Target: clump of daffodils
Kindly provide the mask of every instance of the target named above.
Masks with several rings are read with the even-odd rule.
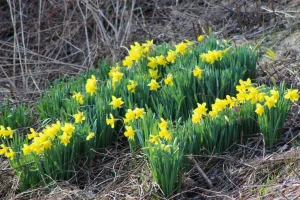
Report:
[[[126,114],[125,115],[124,122],[125,124],[136,119],[143,118],[145,113],[144,108],[135,108],[134,110],[130,109],[128,109]]]
[[[256,104],[256,109],[252,111],[259,115],[263,114],[266,108],[271,109],[276,106],[278,101],[279,101],[280,97],[279,91],[275,89],[272,89],[268,91],[263,87],[255,87],[251,80],[247,79],[246,81],[240,80],[239,83],[241,84],[236,86],[237,93],[236,96],[232,96],[226,95],[226,99],[221,99],[217,98],[211,106],[212,107],[208,114],[211,117],[215,117],[224,110],[229,108],[233,110],[233,111],[240,106],[246,105],[247,101],[251,104]],[[198,106],[193,112],[192,119],[193,123],[200,123],[202,116],[205,116],[207,109],[205,108],[206,104],[204,103],[202,104],[198,104]],[[284,94],[283,98],[291,101],[292,102],[297,101],[299,97],[298,94],[298,90],[292,90],[288,89]]]
[[[88,79],[85,86],[86,92],[92,95],[96,92],[97,88],[97,81],[94,75],[92,75],[90,79]],[[77,98],[79,99],[77,100],[81,102],[81,99],[80,101],[78,96]],[[76,100],[76,95],[75,98]]]
[[[12,136],[14,132],[10,127],[6,127],[6,129],[4,126],[0,126],[0,137],[3,137],[5,139],[7,137],[13,138],[12,137]]]
[[[221,57],[227,53],[229,49],[225,49],[227,50],[218,50],[208,51],[208,53],[204,53],[200,55],[201,59],[205,62],[209,64],[213,64],[215,61],[220,60],[223,58]]]

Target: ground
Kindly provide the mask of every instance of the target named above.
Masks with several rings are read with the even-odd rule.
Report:
[[[144,41],[151,38],[158,44],[164,42],[177,42],[186,39],[194,40],[200,34],[208,34],[210,28],[215,36],[222,38],[233,38],[236,44],[247,43],[260,45],[261,53],[258,65],[259,71],[257,82],[269,84],[272,76],[277,82],[284,81],[299,89],[300,84],[299,68],[300,64],[300,0],[269,1],[246,0],[238,1],[231,0],[214,1],[197,0],[177,1],[118,1],[103,1],[91,0],[88,5],[85,1],[24,1],[20,5],[10,1],[0,6],[0,71],[0,97],[1,105],[7,98],[11,105],[23,103],[33,105],[53,80],[63,76],[75,76],[96,64],[100,59],[119,60],[125,56],[127,47],[134,41]],[[196,167],[184,175],[182,192],[173,198],[188,199],[300,199],[300,173],[299,124],[299,101],[292,106],[281,141],[273,149],[264,149],[262,138],[258,133],[246,146],[235,146],[233,151],[228,151],[221,155],[213,155],[203,158],[195,157],[198,164],[204,171],[213,184],[213,188],[208,189],[207,184],[200,175]],[[124,143],[107,150],[103,160],[96,160],[93,168],[83,169],[77,173],[79,178],[64,182],[57,182],[50,188],[38,188],[20,193],[18,189],[18,179],[4,158],[0,158],[0,199],[132,199],[159,199],[158,194],[159,188],[152,179],[148,164],[141,153],[131,153]],[[271,48],[276,54],[275,61],[270,61],[264,57],[264,48]],[[126,2],[125,12],[121,11]]]

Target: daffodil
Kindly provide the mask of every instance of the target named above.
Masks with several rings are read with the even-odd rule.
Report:
[[[44,133],[44,135],[52,140],[56,137],[57,133],[58,133],[56,129],[51,126],[46,126],[46,128],[44,128],[42,132]]]
[[[86,119],[83,113],[82,111],[81,113],[78,109],[78,112],[75,114],[73,116],[75,120],[75,123],[80,123]]]
[[[135,42],[134,45],[130,45],[130,49],[131,48],[129,52],[129,56],[130,60],[138,62],[139,60],[143,55],[143,47],[137,42]]]
[[[63,135],[59,136],[60,140],[60,142],[66,146],[70,143],[70,140],[71,136],[65,133]]]
[[[159,136],[150,135],[149,143],[150,142],[151,143],[158,144],[160,140]]]
[[[287,94],[283,97],[286,99],[288,99],[292,101],[292,102],[297,101],[299,97],[298,93],[298,89],[296,89],[292,90],[288,89]]]
[[[256,110],[255,111],[258,115],[262,115],[264,112],[264,106],[260,105],[262,104],[257,103],[256,106]]]
[[[8,147],[7,147],[3,144],[1,144],[0,147],[1,147],[0,151],[0,155],[5,155],[8,151]]]
[[[133,64],[133,62],[130,58],[129,56],[126,56],[124,60],[122,62],[123,66],[128,66],[126,67],[131,68]]]
[[[161,119],[161,123],[159,123],[159,127],[162,131],[162,129],[167,129],[168,123],[167,121],[162,118]]]
[[[202,103],[202,104],[197,103],[197,107],[194,111],[194,112],[199,114],[202,115],[206,115],[207,110],[206,105],[206,103]]]
[[[150,78],[154,79],[158,79],[158,70],[155,70],[149,69]]]
[[[158,56],[155,57],[157,61],[157,64],[164,66],[167,64],[166,58],[162,55]]]
[[[148,57],[148,60],[151,62],[148,62],[147,66],[153,69],[156,69],[158,65],[157,60],[155,57]]]
[[[30,146],[31,150],[37,154],[40,155],[44,153],[44,148],[41,142],[39,141],[41,140],[37,140],[33,142]]]
[[[183,42],[180,43],[176,45],[175,44],[176,52],[176,53],[180,53],[181,55],[185,55],[187,52],[187,44]]]
[[[197,65],[193,71],[193,75],[199,79],[201,80],[202,78],[203,70],[201,70]]]
[[[123,73],[119,71],[116,71],[112,73],[112,81],[115,83],[121,80],[122,80],[122,79],[124,75]]]
[[[221,60],[224,53],[225,54],[227,52],[219,50],[214,50],[212,51],[208,51],[208,53],[204,53],[200,55],[201,59],[205,62],[211,64],[212,64],[217,60]]]
[[[277,101],[279,97],[279,92],[275,90],[271,90],[270,93],[271,93],[273,98]]]
[[[126,132],[125,130],[124,134],[128,139],[134,140],[134,131],[132,127],[130,126],[125,126]]]
[[[150,90],[155,90],[156,92],[159,87],[160,89],[160,85],[155,81],[157,80],[152,79],[151,81],[147,86],[151,87],[150,88]]]
[[[129,80],[130,84],[128,85],[127,86],[128,91],[133,92],[131,93],[135,93],[135,89],[137,85],[137,83],[135,81],[131,80]]]
[[[95,136],[94,132],[90,132],[88,136],[86,138],[87,141],[91,139]]]
[[[30,154],[32,151],[32,150],[31,146],[26,145],[28,144],[23,144],[23,146],[22,150],[24,155]]]
[[[82,105],[84,102],[82,94],[79,92],[75,93],[72,97],[74,100],[75,98],[75,101]]]
[[[153,40],[147,40],[145,44],[144,42],[142,45],[143,49],[142,50],[144,54],[148,53],[148,51],[149,51],[151,46],[153,46]]]
[[[117,98],[114,96],[112,96],[112,100],[110,104],[109,105],[113,106],[113,109],[120,108],[122,105],[123,104],[125,103],[122,101],[122,98]]]
[[[266,100],[265,104],[267,105],[269,109],[273,107],[275,107],[275,105],[277,101],[272,95],[272,97],[266,96],[265,95],[265,100]]]
[[[124,123],[127,123],[134,120],[136,117],[135,118],[135,113],[132,109],[128,109],[126,114],[125,115]]]
[[[12,138],[12,136],[14,132],[15,131],[10,128],[11,127],[7,127],[5,128],[4,126],[0,126],[0,137],[4,137],[4,138],[8,137]]]
[[[202,115],[198,113],[193,113],[192,118],[192,122],[195,124],[200,122],[202,118]]]
[[[206,37],[203,35],[199,35],[197,39],[198,41],[199,42],[200,42]]]
[[[136,119],[141,118],[143,118],[145,114],[144,108],[135,108],[134,111],[135,117]]]
[[[111,77],[113,77],[113,74],[118,71],[120,70],[120,67],[117,62],[116,66],[112,66],[110,69],[109,73],[107,74]]]
[[[166,58],[166,60],[170,63],[175,63],[176,57],[177,57],[177,53],[175,51],[171,50],[169,50],[167,54],[168,54]]]
[[[96,92],[97,88],[97,81],[94,75],[92,75],[90,79],[88,79],[85,86],[86,90],[86,92],[92,95]]]
[[[166,129],[161,129],[159,132],[159,136],[160,138],[164,138],[166,140],[171,140],[172,138],[172,136],[170,132]]]
[[[33,128],[30,128],[30,132],[32,133],[28,134],[27,135],[27,136],[29,140],[33,139],[39,135]]]
[[[115,123],[114,125],[115,121],[114,117],[110,112],[110,118],[106,118],[106,124],[111,126],[111,128],[114,128],[115,127]]]
[[[66,135],[72,136],[73,132],[75,131],[75,127],[70,123],[65,123],[63,127],[61,127],[61,130],[65,133],[63,134],[68,134]]]
[[[8,159],[13,160],[14,159],[15,153],[12,148],[8,148],[8,153],[7,151],[5,155]]]
[[[52,144],[50,140],[47,140],[42,143],[42,144],[45,150],[46,149],[50,149]]]
[[[57,134],[61,129],[61,124],[59,120],[54,124],[52,124],[52,128],[56,131]]]
[[[174,82],[173,84],[173,78],[172,74],[168,74],[167,76],[168,77],[164,79],[164,83],[167,85],[173,86]]]

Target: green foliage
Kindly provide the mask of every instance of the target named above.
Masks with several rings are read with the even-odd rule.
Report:
[[[7,99],[1,106],[0,104],[0,125],[2,125],[5,127],[11,127],[12,129],[25,128],[33,125],[34,121],[34,118],[33,113],[31,108],[23,104],[17,105],[10,104]]]
[[[0,147],[0,153],[9,158],[12,166],[16,169],[20,178],[22,190],[41,184],[46,184],[54,180],[67,180],[74,176],[75,169],[86,163],[90,163],[94,156],[92,149],[102,149],[112,145],[118,135],[122,133],[127,137],[131,151],[142,150],[149,160],[155,181],[159,184],[166,198],[180,190],[182,173],[189,168],[190,164],[184,155],[204,153],[220,153],[238,142],[245,142],[250,135],[261,132],[265,135],[266,147],[272,146],[280,137],[283,125],[290,107],[290,102],[298,99],[298,90],[286,91],[283,84],[279,87],[257,86],[250,80],[255,78],[258,52],[249,46],[236,47],[228,42],[206,37],[199,42],[184,41],[174,46],[167,44],[155,46],[151,40],[142,44],[136,43],[130,47],[129,54],[121,63],[113,63],[114,67],[107,62],[100,63],[98,68],[89,71],[74,78],[66,78],[55,81],[48,92],[43,95],[37,107],[39,117],[41,122],[39,134],[32,129],[30,133],[25,136],[15,133],[8,127],[1,127],[0,132],[4,146]],[[13,125],[10,121],[6,126]],[[45,125],[48,121],[53,123]]]

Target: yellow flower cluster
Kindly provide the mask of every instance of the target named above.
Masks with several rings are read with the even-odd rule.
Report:
[[[144,108],[135,108],[134,110],[130,109],[128,109],[126,114],[125,115],[124,122],[125,124],[129,122],[139,118],[143,118],[145,113]]]
[[[52,126],[47,126],[39,133],[38,133],[32,128],[30,129],[31,133],[27,135],[28,139],[33,141],[30,145],[24,144],[22,149],[24,156],[33,152],[39,155],[44,153],[45,150],[51,148],[52,143],[56,137],[60,138],[59,133],[63,130],[65,135],[66,134],[71,137],[71,136],[75,129],[72,124],[66,123],[62,128],[60,121],[57,121],[57,122],[51,125]],[[59,141],[66,146],[69,142],[66,143],[63,139]]]
[[[134,135],[135,131],[133,130],[132,126],[125,126],[126,131],[124,133],[125,137],[129,138],[130,140],[134,140]]]
[[[199,66],[196,66],[194,70],[193,71],[193,75],[199,79],[201,80],[202,78],[203,70],[200,69]]]
[[[12,138],[12,136],[14,132],[10,127],[6,127],[6,129],[4,126],[0,126],[0,137],[4,137],[4,140],[7,136],[8,137]]]
[[[58,122],[46,126],[42,131],[38,133],[32,128],[30,128],[30,133],[27,134],[28,140],[30,144],[24,143],[22,149],[23,155],[27,155],[33,153],[39,155],[43,154],[46,150],[51,148],[53,142],[57,141],[62,144],[66,146],[70,143],[70,139],[71,139],[75,131],[75,127],[70,123],[66,123],[62,127],[60,121],[56,121]],[[12,148],[6,146],[2,143],[0,151],[0,155],[4,155],[8,158],[12,160],[14,159],[15,153]],[[9,127],[5,130],[3,126],[1,126],[1,131],[3,137],[11,136],[13,132]],[[87,141],[94,137],[94,133],[92,131],[86,138]],[[82,113],[78,112],[79,117],[79,121],[85,120],[83,115],[82,117]],[[4,134],[3,130],[7,131]],[[75,119],[76,121],[76,116]]]
[[[198,42],[200,42],[206,37],[203,35],[199,35],[197,39]]]
[[[80,123],[85,120],[85,116],[84,116],[83,112],[81,112],[78,110],[77,114],[74,114],[73,116],[75,120],[75,123]]]
[[[193,123],[199,123],[201,120],[203,115],[204,116],[205,116],[207,111],[206,104],[207,103],[203,103],[201,104],[197,103],[197,108],[193,111],[192,120]]]
[[[110,113],[109,117],[110,115],[110,118],[106,118],[106,124],[111,126],[111,128],[114,128],[115,126],[115,120],[114,116]]]
[[[175,46],[176,50],[174,51],[178,54],[185,55],[187,53],[187,49],[188,45],[187,43],[182,42],[176,45]]]
[[[114,88],[116,87],[116,83],[120,81],[120,79],[121,81],[124,75],[120,70],[120,66],[117,64],[116,66],[112,66],[110,70],[109,75],[112,79],[112,84]]]
[[[228,49],[221,51],[223,50],[218,50],[208,51],[208,53],[201,54],[200,56],[203,61],[210,64],[213,64],[215,61],[223,59],[222,58],[222,56],[228,52],[229,48]]]
[[[159,131],[158,135],[154,135],[150,134],[150,137],[149,142],[153,144],[158,145],[158,148],[163,149],[163,150],[168,152],[171,146],[170,145],[166,145],[162,143],[161,139],[165,139],[163,140],[168,141],[172,139],[172,135],[168,129],[168,122],[162,118],[161,117],[161,122],[158,124],[159,128],[160,131]]]
[[[210,117],[216,117],[222,111],[227,108],[233,108],[231,109],[237,108],[241,105],[247,103],[245,102],[250,102],[250,104],[256,104],[255,113],[259,115],[263,114],[265,110],[266,105],[270,110],[272,107],[276,107],[276,104],[280,96],[279,92],[276,90],[271,90],[267,93],[265,92],[261,92],[261,88],[256,87],[252,84],[249,78],[245,81],[241,80],[239,82],[240,84],[236,86],[237,93],[236,97],[232,97],[226,94],[226,99],[221,99],[217,98],[212,106],[212,110],[208,112]],[[195,123],[199,123],[203,117],[206,113],[205,103],[197,105],[199,106],[193,111],[192,122]],[[298,95],[298,90],[291,90],[289,88],[283,98],[288,99],[293,102],[298,100],[299,96]]]
[[[166,121],[162,118],[161,119],[161,123],[159,123],[159,127],[160,131],[159,132],[159,136],[160,138],[164,138],[166,141],[167,139],[167,141],[172,139],[172,134],[168,131],[167,126],[168,128],[168,122]]]
[[[75,98],[75,101],[79,103],[81,106],[84,102],[83,95],[79,92],[75,93],[72,97],[74,100]]]
[[[122,98],[117,98],[114,96],[112,96],[112,101],[109,105],[113,106],[113,109],[120,108],[122,105],[123,104],[125,103],[122,101]]]
[[[123,66],[130,68],[133,66],[134,62],[138,62],[141,58],[147,54],[152,46],[154,46],[153,44],[153,40],[149,40],[151,41],[147,41],[141,45],[137,42],[135,42],[134,45],[130,45],[129,56],[126,56],[124,60],[122,62]]]
[[[97,81],[94,75],[92,75],[90,79],[88,79],[86,84],[85,86],[86,92],[92,95],[96,92],[97,88]],[[76,100],[76,95],[75,98]]]
[[[152,69],[155,70],[159,67],[157,66],[164,66],[162,67],[166,66],[167,62],[166,57],[162,55],[154,57],[150,57],[146,58],[151,62],[148,62],[147,66]]]
[[[86,138],[87,141],[91,139],[95,136],[94,132],[90,132],[88,136]]]
[[[151,87],[150,88],[150,90],[155,90],[156,92],[159,87],[160,89],[160,85],[155,81],[157,80],[153,79],[151,81],[147,86]]]
[[[299,99],[298,90],[299,89],[296,89],[292,90],[288,89],[286,95],[283,97],[286,99],[288,99],[292,101],[293,102],[297,101]]]
[[[164,79],[164,83],[167,85],[173,86],[174,85],[173,78],[172,74],[168,74],[166,78]]]
[[[128,85],[127,86],[127,90],[132,93],[135,93],[135,89],[137,85],[137,83],[135,81],[131,80],[129,80],[130,84]]]
[[[1,147],[0,150],[0,155],[3,155],[7,158],[11,160],[13,160],[15,155],[15,153],[12,148],[8,147],[3,144],[1,144],[0,147]]]

